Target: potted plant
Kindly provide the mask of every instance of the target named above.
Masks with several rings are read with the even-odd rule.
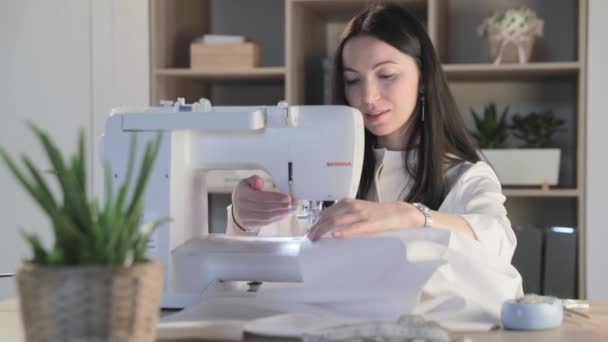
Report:
[[[23,324],[27,341],[154,341],[163,283],[163,269],[161,263],[146,259],[146,244],[149,236],[165,219],[157,221],[144,229],[140,227],[143,205],[143,194],[160,146],[160,135],[154,143],[147,144],[137,176],[133,178],[135,147],[136,143],[132,139],[126,181],[113,193],[111,174],[106,174],[107,195],[102,206],[96,199],[88,199],[84,134],[80,131],[77,153],[67,161],[49,136],[33,124],[29,124],[42,146],[51,164],[53,177],[58,181],[60,196],[56,197],[39,168],[26,155],[22,156],[24,171],[4,149],[0,148],[0,157],[17,180],[48,216],[53,231],[54,243],[47,249],[37,235],[22,233],[32,250],[33,257],[22,265],[17,273],[17,279]]]
[[[558,184],[560,157],[561,153],[559,148],[549,148],[552,144],[552,138],[564,123],[563,120],[556,119],[551,111],[540,113],[533,112],[525,116],[514,114],[510,126],[507,122],[508,107],[505,108],[500,117],[496,116],[497,110],[495,104],[491,103],[485,106],[483,117],[471,109],[477,132],[472,132],[478,142],[483,157],[492,165],[502,185],[524,186],[537,185],[547,186]],[[523,140],[524,144],[517,148],[506,148],[506,142],[511,132],[515,138]]]
[[[510,107],[506,106],[499,118],[497,115],[497,107],[495,103],[490,103],[485,106],[483,113],[483,117],[471,108],[471,112],[478,132],[472,132],[472,134],[477,140],[480,148],[485,149],[494,149],[503,148],[508,137],[508,125],[506,121],[506,116]]]
[[[544,21],[537,17],[536,13],[529,8],[523,7],[518,9],[510,9],[496,12],[488,18],[484,19],[478,29],[479,36],[487,36],[490,57],[494,64],[519,62],[521,64],[529,62],[531,57],[535,41],[535,37],[542,37]]]
[[[520,146],[521,153],[519,159],[523,165],[535,166],[526,169],[528,184],[556,185],[558,182],[560,161],[561,157],[561,150],[554,147],[553,138],[556,133],[561,130],[564,124],[563,120],[556,118],[550,109],[540,113],[532,112],[524,116],[517,114],[512,115],[512,124],[510,127],[514,137],[523,141],[523,145]]]

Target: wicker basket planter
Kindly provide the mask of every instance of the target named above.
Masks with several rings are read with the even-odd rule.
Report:
[[[156,327],[159,315],[159,308],[163,282],[163,266],[157,262],[149,262],[128,267],[87,266],[67,267],[41,267],[25,263],[18,272],[17,278],[23,324],[27,341],[154,341],[156,336]]]
[[[478,28],[478,32],[480,36],[487,36],[490,57],[494,64],[507,63],[518,63],[523,64],[528,63],[531,59],[536,37],[542,37],[543,33],[544,21],[538,17],[534,11],[529,8],[522,7],[520,8],[514,8],[496,12],[492,15],[484,19]]]
[[[518,38],[509,40],[501,37],[498,28],[490,28],[487,40],[488,40],[488,46],[490,59],[496,64],[505,63],[517,63],[524,64],[531,61],[533,51],[536,37],[531,33],[522,36]]]

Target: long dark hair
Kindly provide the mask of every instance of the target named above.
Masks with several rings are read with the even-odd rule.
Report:
[[[344,69],[342,57],[344,46],[351,38],[363,35],[372,36],[392,46],[413,58],[416,62],[420,72],[420,82],[423,92],[418,98],[410,134],[406,145],[409,149],[419,143],[418,147],[417,162],[412,166],[408,161],[408,151],[406,151],[406,171],[414,178],[414,184],[410,192],[405,198],[405,202],[421,202],[435,210],[439,208],[448,191],[445,176],[446,168],[464,160],[475,163],[480,160],[474,141],[467,131],[448,86],[447,81],[435,52],[431,41],[421,23],[405,9],[394,3],[379,3],[373,5],[350,21],[342,35],[335,57],[334,88],[334,101],[339,104],[347,104],[344,87]],[[373,182],[375,163],[373,148],[378,138],[366,129],[365,134],[365,150],[362,175],[357,198],[365,198]],[[424,111],[424,120],[422,120],[422,111]]]

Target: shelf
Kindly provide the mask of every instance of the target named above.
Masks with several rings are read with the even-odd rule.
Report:
[[[297,7],[301,6],[314,11],[322,15],[326,20],[347,20],[363,10],[369,4],[369,0],[342,0],[338,1],[316,0],[292,0],[292,4]],[[410,9],[425,9],[427,5],[427,0],[397,0],[398,3]]]
[[[449,81],[479,81],[496,80],[515,81],[546,80],[552,78],[557,78],[572,77],[577,76],[581,65],[577,62],[549,62],[547,63],[509,64],[501,64],[497,65],[491,64],[444,64],[443,68],[447,76]]]
[[[577,189],[550,189],[548,190],[528,188],[524,189],[517,189],[507,188],[503,190],[503,194],[508,197],[574,197],[578,197],[581,195],[581,191]]]
[[[249,68],[237,69],[233,68],[227,69],[201,69],[179,68],[159,68],[154,71],[154,75],[161,77],[184,78],[222,81],[231,80],[283,80],[286,72],[284,67],[259,67],[257,68]]]
[[[151,102],[184,97],[192,101],[204,97],[213,98],[215,103],[238,105],[258,103],[272,103],[284,98],[291,104],[320,103],[323,99],[323,91],[326,80],[322,71],[322,59],[335,53],[339,37],[352,16],[369,5],[369,0],[244,0],[222,1],[198,0],[154,0],[150,2]],[[587,0],[563,0],[558,7],[550,1],[524,0],[523,5],[535,7],[545,20],[545,34],[535,47],[533,63],[523,64],[491,64],[486,40],[475,35],[477,27],[487,15],[493,12],[500,1],[394,0],[408,8],[427,30],[445,71],[454,100],[463,113],[491,101],[503,106],[510,104],[514,113],[543,108],[552,108],[559,118],[566,120],[568,129],[557,139],[564,147],[560,186],[543,189],[539,186],[515,186],[504,188],[509,218],[514,224],[530,224],[538,226],[575,226],[579,231],[578,259],[578,296],[585,296],[585,254],[586,172],[587,142],[586,138],[587,80]],[[189,70],[189,43],[202,33],[220,33],[244,35],[259,43],[267,56],[277,57],[262,61],[262,65],[279,66],[236,70]],[[220,182],[208,188],[210,194],[225,194],[215,197],[216,212],[210,214],[212,226],[225,222],[225,206],[233,188]]]

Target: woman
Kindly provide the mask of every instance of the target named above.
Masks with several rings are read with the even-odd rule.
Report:
[[[490,166],[480,160],[473,142],[466,130],[429,37],[417,19],[398,5],[388,4],[374,6],[352,19],[344,31],[336,53],[334,87],[335,102],[356,108],[363,114],[366,131],[364,163],[357,199],[344,199],[323,211],[318,220],[310,230],[309,236],[314,242],[324,236],[343,238],[398,229],[428,227],[447,229],[466,235],[480,242],[484,248],[509,263],[513,254],[516,242],[506,211],[499,181]],[[241,182],[233,194],[232,221],[227,229],[229,233],[256,234],[261,227],[283,219],[291,213],[292,199],[286,194],[264,191],[262,179],[254,176]]]

